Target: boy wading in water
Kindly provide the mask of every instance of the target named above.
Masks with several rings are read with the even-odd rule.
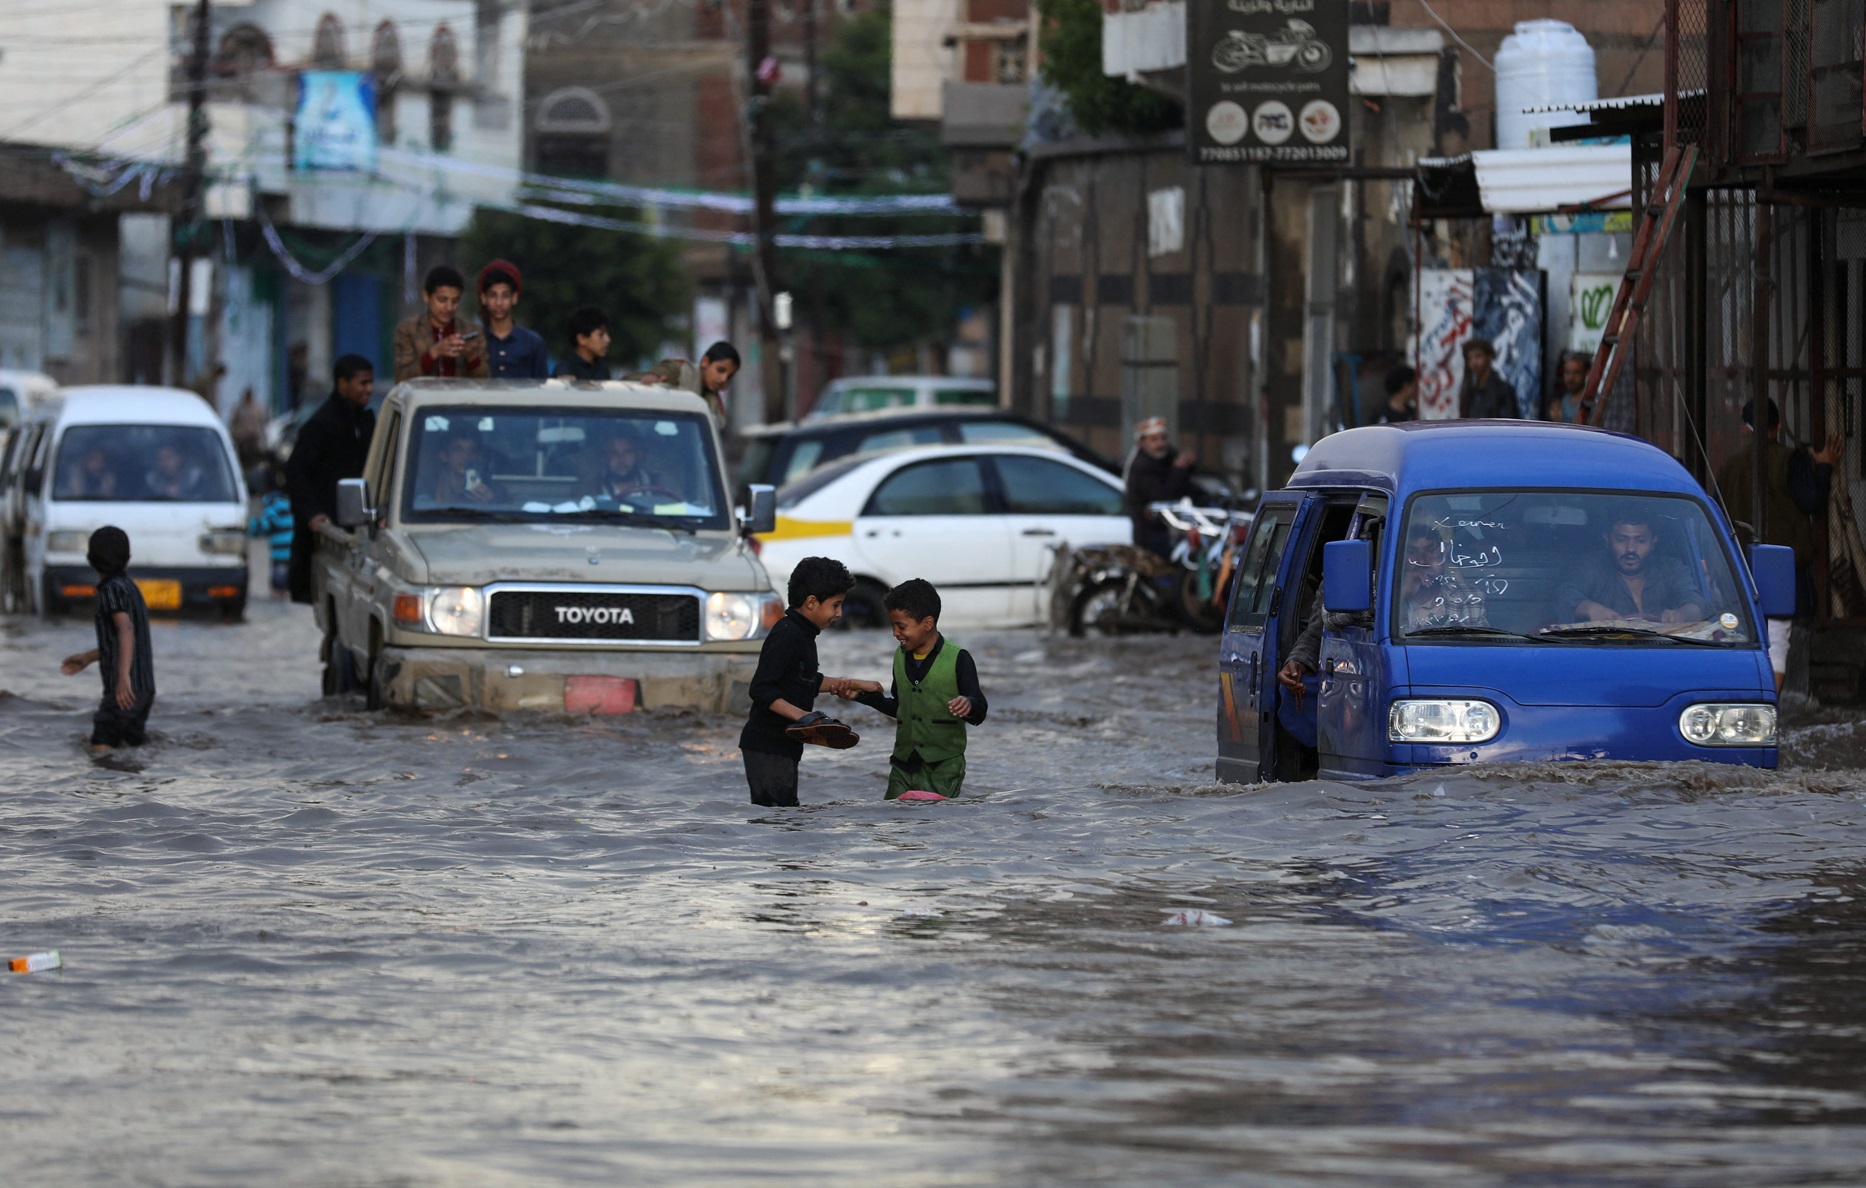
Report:
[[[959,796],[965,775],[966,724],[981,725],[988,709],[971,654],[940,635],[937,624],[942,604],[934,585],[922,579],[910,579],[888,592],[883,602],[894,636],[900,645],[894,657],[893,684],[885,695],[877,682],[857,680],[845,682],[857,701],[898,721],[886,798],[895,799],[908,791],[928,791],[949,799]]]
[[[761,806],[797,806],[798,770],[805,742],[843,749],[856,745],[859,737],[845,725],[811,708],[822,690],[847,697],[852,683],[842,678],[825,678],[819,671],[816,641],[821,631],[840,617],[845,598],[855,581],[844,565],[830,558],[810,557],[798,562],[788,581],[789,610],[772,628],[763,646],[750,688],[752,711],[739,739],[752,803]]]
[[[99,660],[103,686],[103,699],[93,718],[92,753],[104,754],[120,746],[140,746],[146,741],[145,726],[155,695],[152,654],[146,608],[139,589],[125,575],[130,556],[130,540],[121,529],[108,525],[91,534],[86,560],[97,570],[95,629],[97,649],[65,658],[60,671],[73,676]]]

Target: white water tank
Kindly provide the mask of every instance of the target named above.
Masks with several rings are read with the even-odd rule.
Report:
[[[1593,101],[1598,97],[1595,54],[1583,35],[1568,23],[1555,20],[1533,20],[1516,23],[1513,34],[1505,38],[1495,58],[1496,148],[1503,149],[1530,148],[1533,130],[1586,122],[1586,117],[1574,111],[1525,115],[1526,110]]]

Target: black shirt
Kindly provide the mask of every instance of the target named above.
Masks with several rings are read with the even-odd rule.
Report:
[[[583,381],[604,381],[612,378],[611,370],[606,360],[600,358],[594,361],[587,361],[579,354],[573,350],[558,366],[555,373],[556,378],[568,378]]]
[[[750,686],[751,712],[740,738],[741,750],[801,759],[804,745],[783,733],[792,722],[770,709],[774,701],[783,700],[807,712],[811,710],[823,679],[819,667],[816,642],[821,630],[792,608],[773,627],[762,648]]]
[[[968,651],[961,648],[955,660],[955,678],[960,694],[972,703],[972,712],[964,718],[970,725],[981,725],[986,717],[988,705],[979,683],[975,662]],[[896,684],[891,681],[888,694],[860,692],[854,700],[889,717],[897,717],[899,701]],[[924,660],[918,660],[910,654],[905,657],[905,669],[911,682],[923,681],[946,643],[942,634]]]
[[[335,490],[340,479],[362,477],[376,420],[374,412],[333,394],[301,428],[285,472],[295,528],[289,584],[294,601],[311,601],[312,518],[320,514],[335,519]]]
[[[139,589],[126,575],[119,573],[100,582],[96,589],[95,627],[105,700],[115,703],[120,661],[118,631],[112,617],[119,612],[129,615],[132,624],[135,653],[130,672],[131,688],[138,703],[153,698],[156,691],[147,610]]]

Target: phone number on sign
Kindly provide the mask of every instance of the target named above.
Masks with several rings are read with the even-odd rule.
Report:
[[[1347,146],[1232,146],[1200,146],[1198,159],[1199,163],[1240,163],[1345,162],[1350,158]]]

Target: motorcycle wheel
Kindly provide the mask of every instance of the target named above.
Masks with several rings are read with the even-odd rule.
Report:
[[[1310,72],[1319,72],[1326,69],[1332,61],[1332,50],[1325,42],[1311,41],[1304,44],[1299,50],[1296,56],[1296,63],[1300,69]]]
[[[1216,68],[1225,73],[1235,73],[1250,64],[1249,48],[1233,39],[1228,38],[1218,42],[1213,49],[1213,63]]]
[[[1177,589],[1177,608],[1189,627],[1196,632],[1204,634],[1216,634],[1222,629],[1224,613],[1223,604],[1216,604],[1208,598],[1200,598],[1198,591],[1198,574],[1195,570],[1183,573]]]
[[[1070,619],[1070,635],[1081,637],[1091,628],[1104,635],[1117,635],[1126,633],[1121,621],[1126,601],[1124,581],[1108,580],[1090,586],[1081,592],[1075,600]]]

